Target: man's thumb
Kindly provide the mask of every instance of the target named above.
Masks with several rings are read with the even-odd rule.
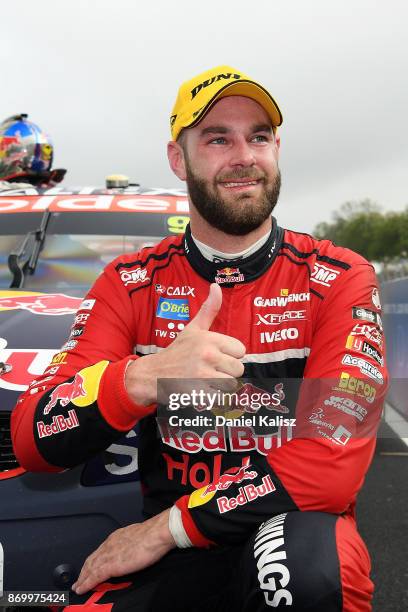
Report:
[[[205,330],[209,330],[221,307],[222,301],[222,291],[218,284],[212,283],[210,287],[209,295],[192,321],[188,325],[189,328]]]

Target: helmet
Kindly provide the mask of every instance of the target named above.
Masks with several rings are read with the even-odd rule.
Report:
[[[35,124],[27,120],[28,114],[19,114],[8,118],[0,124],[0,180],[11,180],[22,177],[34,183],[43,181],[47,182],[53,159],[53,146],[49,137]]]

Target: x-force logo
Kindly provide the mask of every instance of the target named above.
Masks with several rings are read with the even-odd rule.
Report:
[[[256,325],[262,325],[260,324],[269,325],[278,325],[284,321],[295,320],[306,320],[306,310],[294,311],[286,311],[283,313],[269,313],[263,314],[255,313],[258,318]]]
[[[228,73],[224,74],[218,74],[211,78],[204,81],[195,87],[191,92],[191,100],[193,100],[199,92],[200,90],[209,86],[213,83],[222,80],[222,79],[227,80],[236,79],[234,80],[238,80],[242,77],[239,74]]]

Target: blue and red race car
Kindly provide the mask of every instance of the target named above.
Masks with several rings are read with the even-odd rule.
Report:
[[[156,243],[166,235],[183,232],[188,221],[188,204],[185,192],[176,190],[132,188],[67,190],[59,186],[44,191],[31,188],[0,193],[0,552],[3,547],[4,575],[0,574],[4,591],[21,590],[63,590],[72,583],[86,557],[115,529],[139,520],[141,500],[138,481],[137,430],[131,431],[120,441],[86,464],[56,475],[26,473],[19,465],[14,455],[10,437],[10,415],[18,397],[46,368],[56,354],[63,355],[61,347],[65,344],[84,296],[105,265],[121,253]]]

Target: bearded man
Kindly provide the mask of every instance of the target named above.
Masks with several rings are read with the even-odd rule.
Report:
[[[107,446],[140,423],[139,465],[144,497],[144,521],[116,530],[86,561],[73,589],[77,597],[74,610],[85,610],[90,589],[99,589],[101,596],[91,595],[94,609],[168,611],[215,611],[308,610],[318,612],[365,612],[371,610],[370,559],[356,526],[354,511],[356,498],[373,455],[376,430],[386,383],[378,290],[372,266],[352,251],[279,227],[272,213],[278,199],[280,186],[278,129],[283,119],[276,101],[263,86],[233,67],[219,66],[187,81],[180,88],[170,120],[172,139],[168,146],[169,163],[176,176],[187,183],[191,220],[184,236],[171,237],[136,254],[123,255],[108,265],[86,297],[91,307],[76,345],[56,374],[45,379],[42,393],[23,395],[13,415],[14,445],[21,465],[32,470],[56,470],[74,466]],[[201,380],[206,393],[236,390],[235,403],[223,412],[223,405],[204,411],[202,405],[193,406],[193,413],[202,417],[196,430],[183,414],[165,407],[160,381],[170,381],[187,389],[191,380]],[[76,411],[79,427],[41,438],[36,428],[57,385],[78,377],[93,384],[78,408],[74,398],[53,408],[53,415]],[[122,283],[120,271],[137,271],[134,283]],[[244,407],[238,404],[245,391],[251,402]],[[252,417],[237,423],[221,416]],[[174,298],[174,286],[183,297]]]

